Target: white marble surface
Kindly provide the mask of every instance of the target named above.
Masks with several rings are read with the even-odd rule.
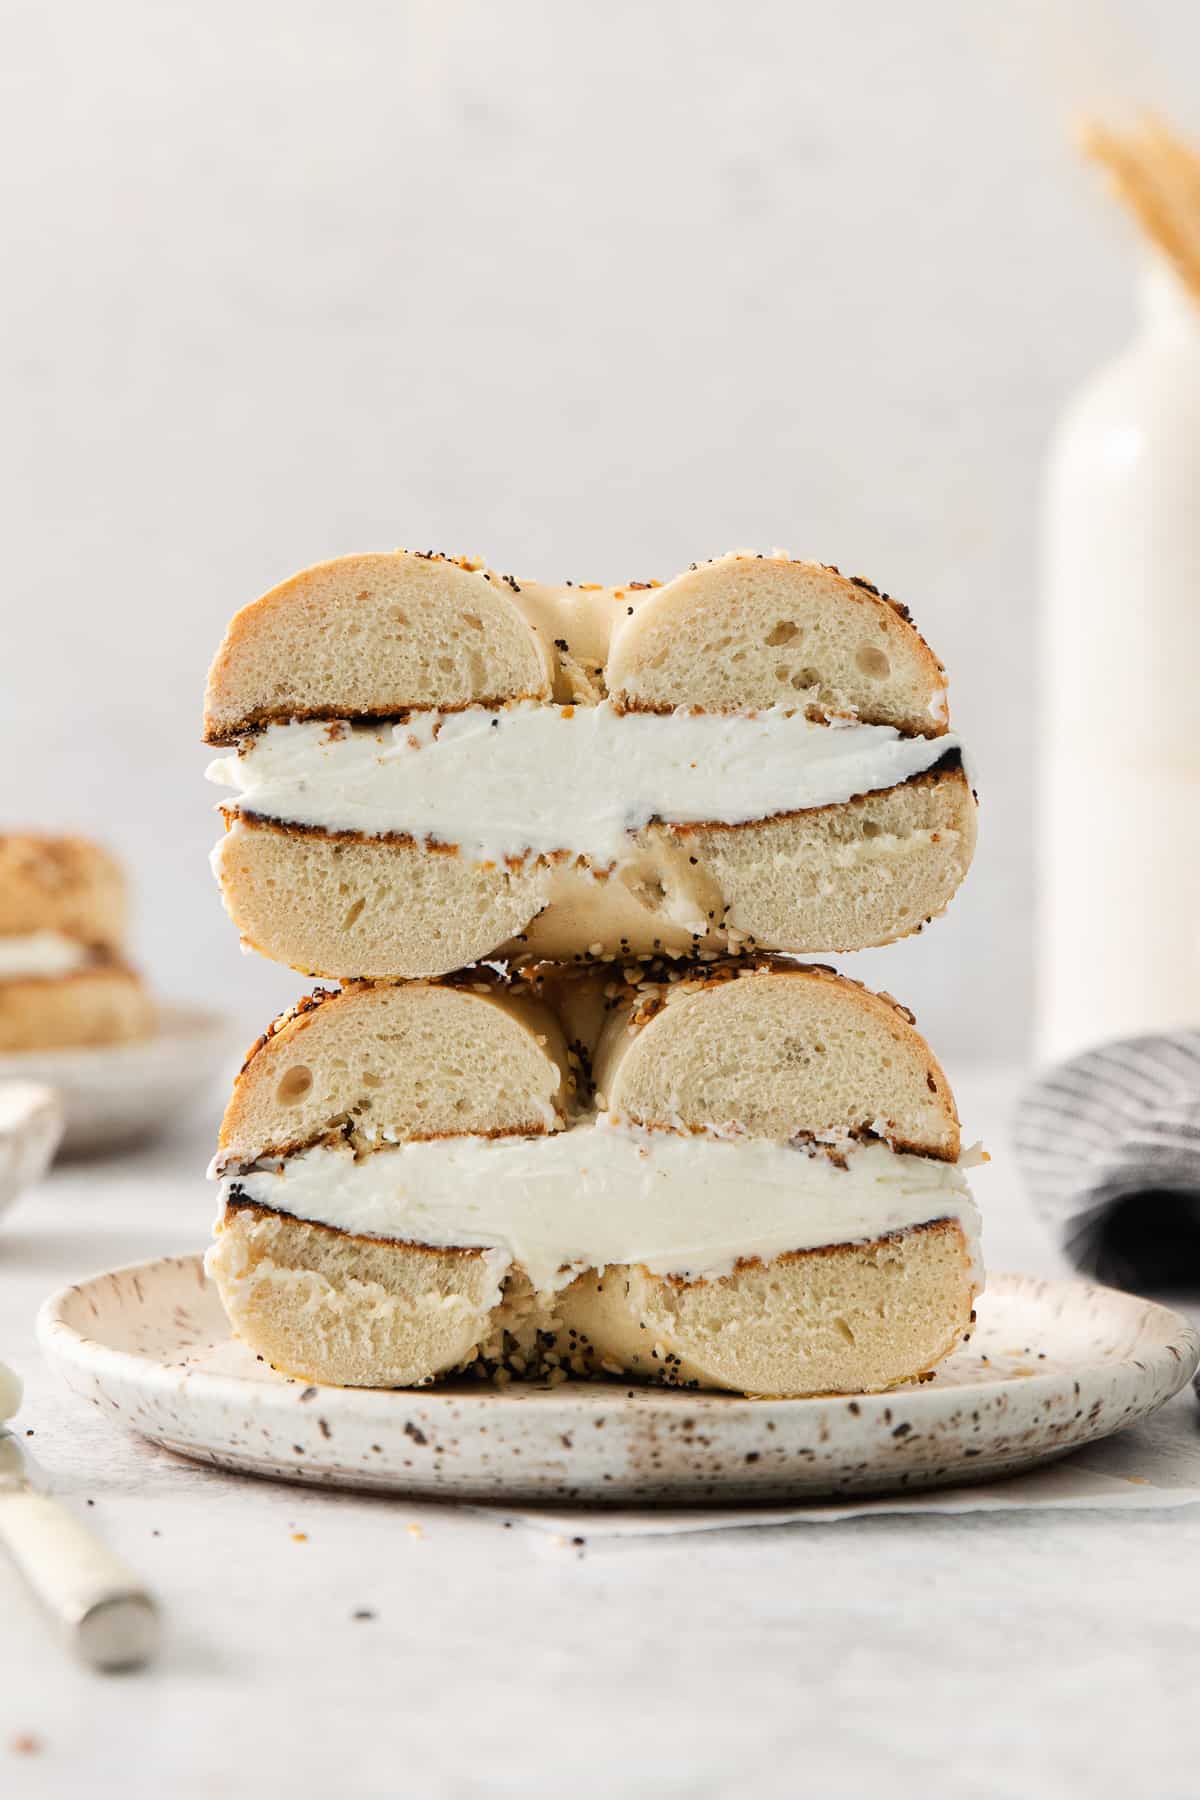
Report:
[[[202,1243],[213,1203],[202,1177],[207,1145],[200,1135],[104,1163],[64,1165],[0,1227],[0,1355],[25,1373],[28,1397],[18,1424],[58,1493],[151,1581],[167,1609],[166,1650],[157,1668],[137,1676],[99,1677],[72,1666],[48,1635],[12,1571],[0,1564],[0,1793],[8,1800],[269,1795],[309,1796],[682,1795],[960,1796],[1195,1795],[1194,1672],[1200,1610],[1200,1510],[882,1519],[676,1537],[564,1541],[465,1512],[235,1480],[194,1468],[119,1435],[59,1387],[33,1351],[32,1312],[46,1292],[80,1273]],[[1058,1273],[1060,1264],[1026,1209],[1004,1151],[1001,1122],[1012,1081],[959,1076],[961,1111],[999,1154],[978,1182],[992,1264]],[[1175,1404],[1184,1431],[1195,1419],[1187,1396]]]

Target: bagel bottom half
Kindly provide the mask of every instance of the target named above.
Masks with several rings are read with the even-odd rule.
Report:
[[[357,1237],[241,1201],[227,1204],[207,1263],[234,1328],[243,1342],[282,1371],[307,1380],[343,1386],[408,1387],[454,1372],[505,1376],[624,1375],[677,1388],[712,1388],[773,1396],[882,1391],[928,1372],[970,1332],[976,1286],[969,1244],[956,1221],[936,1221],[865,1244],[834,1245],[741,1265],[721,1279],[687,1282],[632,1266],[586,1273],[556,1296],[535,1296],[522,1272],[485,1250],[442,1249]]]
[[[593,869],[586,857],[532,858],[512,866],[472,863],[448,847],[330,834],[231,813],[212,859],[226,906],[244,941],[271,958],[316,976],[409,979],[439,975],[488,958],[577,960],[580,944],[593,956],[727,950],[756,945],[797,953],[851,951],[908,936],[945,909],[965,875],[975,845],[976,805],[961,767],[946,767],[840,804],[734,825],[650,825],[631,839],[629,859],[614,870]]]
[[[472,1361],[481,1342],[492,1333],[503,1278],[489,1253],[477,1250],[450,1250],[357,1237],[250,1205],[227,1205],[206,1263],[236,1334],[277,1368],[297,1377],[342,1386],[408,1387]]]
[[[153,1031],[156,1016],[153,1001],[138,974],[114,962],[55,977],[18,977],[0,980],[0,1053],[109,1045],[145,1038]]]
[[[676,1387],[707,1387],[778,1396],[881,1391],[930,1371],[969,1333],[974,1295],[969,1247],[958,1223],[943,1219],[865,1244],[836,1245],[785,1254],[768,1263],[750,1262],[723,1279],[687,1282],[631,1267],[584,1274],[562,1297],[562,1323],[602,1366],[615,1363],[628,1374]]]

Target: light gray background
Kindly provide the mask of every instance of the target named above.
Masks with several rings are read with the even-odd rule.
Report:
[[[968,887],[937,928],[857,969],[911,1001],[946,1059],[1019,1053],[1026,1041],[1030,988],[1033,595],[1039,462],[1061,400],[1131,325],[1132,242],[1065,141],[1072,109],[1114,96],[1187,108],[1171,71],[1197,67],[1200,13],[1179,1],[1119,9],[866,0],[857,5],[444,0],[439,4],[8,2],[0,83],[5,248],[0,320],[6,522],[0,708],[1,820],[100,833],[130,858],[140,892],[138,954],[164,991],[231,1001],[249,1022],[294,996],[299,978],[240,956],[205,866],[214,826],[198,737],[203,672],[231,611],[301,565],[349,549],[402,545],[479,552],[502,569],[554,579],[667,578],[689,560],[738,545],[783,546],[870,575],[904,600],[950,667],[955,718],[975,744],[985,806],[980,855]]]

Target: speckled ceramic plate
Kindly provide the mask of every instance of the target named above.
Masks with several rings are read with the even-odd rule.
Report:
[[[674,1505],[883,1492],[974,1481],[1023,1469],[1106,1435],[1151,1413],[1188,1381],[1200,1360],[1200,1340],[1185,1319],[1161,1306],[1089,1284],[995,1275],[979,1304],[979,1325],[970,1345],[944,1364],[934,1381],[881,1396],[780,1401],[634,1387],[618,1381],[496,1388],[472,1380],[412,1391],[341,1390],[283,1378],[232,1338],[215,1290],[196,1256],[164,1259],[92,1278],[51,1298],[38,1319],[42,1347],[73,1388],[114,1422],[170,1450],[220,1467],[302,1482],[466,1499],[546,1501],[669,1501]]]
[[[75,1154],[106,1150],[154,1136],[185,1106],[193,1106],[236,1053],[235,1035],[228,1017],[198,1008],[166,1005],[161,1008],[158,1031],[145,1040],[115,1045],[8,1052],[0,1056],[0,1081],[35,1082],[53,1088],[60,1098],[66,1120],[63,1149]]]

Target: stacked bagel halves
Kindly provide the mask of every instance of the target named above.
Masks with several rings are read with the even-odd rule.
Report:
[[[114,857],[100,845],[81,838],[28,832],[0,833],[0,1054],[114,1045],[148,1037],[154,1028],[155,1006],[141,977],[125,958],[129,897],[124,872]]]
[[[237,614],[211,670],[205,710],[208,741],[237,747],[209,772],[233,790],[214,862],[228,910],[248,944],[311,975],[386,979],[438,975],[489,957],[532,959],[771,947],[788,952],[848,951],[902,937],[945,908],[970,863],[976,812],[948,714],[943,670],[900,606],[836,571],[779,557],[727,556],[666,584],[614,589],[544,588],[443,559],[401,554],[343,558],[300,575]]]
[[[339,559],[298,576],[236,615],[209,675],[205,736],[228,750],[210,773],[233,790],[213,867],[245,943],[343,987],[300,1002],[253,1049],[226,1112],[216,1164],[222,1207],[209,1264],[237,1333],[280,1369],[348,1385],[412,1385],[450,1371],[547,1375],[613,1373],[762,1394],[878,1390],[927,1372],[967,1333],[981,1279],[976,1215],[963,1173],[957,1116],[946,1079],[902,1007],[837,975],[777,953],[847,950],[892,941],[944,909],[967,869],[974,844],[975,804],[948,718],[943,670],[900,607],[869,585],[787,557],[740,554],[695,567],[673,582],[606,589],[519,583],[468,562],[404,553]]]

